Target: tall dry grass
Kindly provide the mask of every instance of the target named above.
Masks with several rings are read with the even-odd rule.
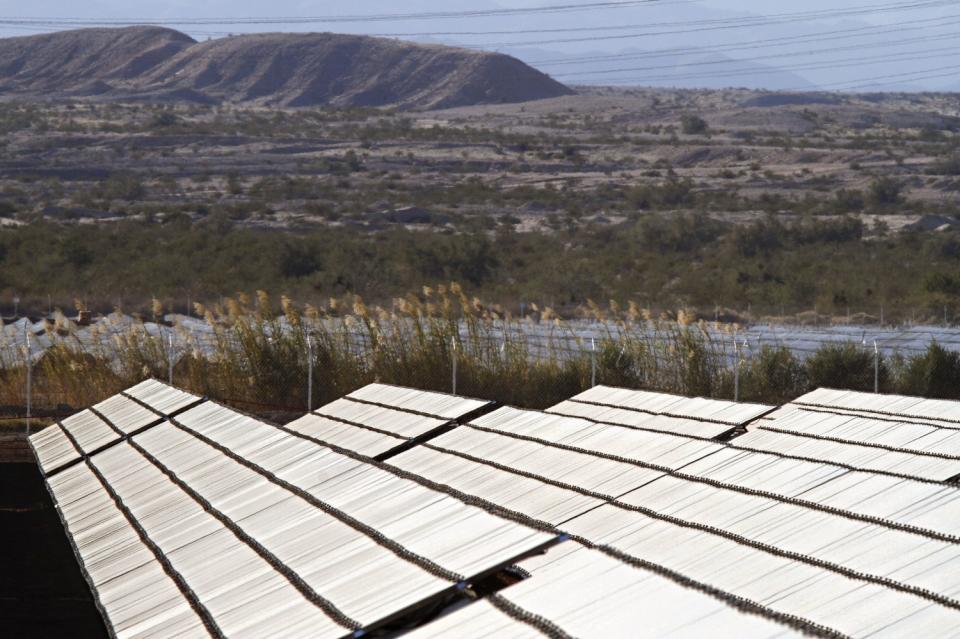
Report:
[[[201,338],[193,331],[174,331],[175,385],[261,414],[304,411],[306,405],[308,353],[313,353],[313,405],[318,406],[373,381],[450,392],[455,358],[458,393],[524,407],[541,408],[559,402],[597,383],[701,396],[731,397],[730,340],[718,340],[702,321],[697,323],[682,311],[672,316],[655,316],[633,304],[623,308],[614,303],[604,308],[591,302],[581,308],[584,319],[594,320],[598,338],[585,340],[548,308],[534,308],[528,317],[515,318],[501,308],[470,297],[455,283],[427,288],[394,300],[390,307],[368,306],[358,296],[331,300],[321,306],[300,306],[284,296],[276,302],[261,290],[253,298],[241,294],[209,309],[198,304],[196,314],[204,319],[207,337]],[[53,411],[90,405],[148,377],[166,378],[172,348],[168,338],[149,331],[146,324],[135,322],[113,332],[108,339],[83,342],[61,325],[50,328],[57,334],[54,344],[33,367],[34,411]],[[0,405],[23,406],[26,371],[25,361],[0,371]],[[530,337],[534,327],[541,334],[539,339]]]

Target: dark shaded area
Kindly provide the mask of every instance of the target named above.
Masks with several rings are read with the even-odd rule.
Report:
[[[106,631],[37,467],[32,463],[0,463],[0,615],[3,636],[36,638],[53,637],[107,637]]]

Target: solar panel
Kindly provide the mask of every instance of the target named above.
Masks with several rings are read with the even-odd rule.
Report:
[[[918,636],[914,622],[922,611],[936,619],[935,625],[942,634],[960,623],[960,610],[934,602],[921,596],[864,580],[855,575],[827,569],[812,562],[802,561],[705,531],[649,517],[612,506],[604,506],[569,522],[566,526],[572,533],[640,560],[650,562],[681,574],[688,578],[794,619],[803,620],[813,627],[827,628],[847,636],[862,637],[888,633],[894,628],[908,636]],[[738,516],[731,512],[727,517],[732,520]],[[721,504],[713,507],[719,514]]]
[[[487,402],[374,384],[286,427],[274,426],[152,380],[34,435],[30,441],[109,627],[119,636],[204,636],[344,636],[356,630],[382,632],[405,611],[433,609],[469,585],[512,564],[532,576],[417,629],[412,636],[752,636],[785,636],[795,630],[856,636],[941,636],[960,628],[960,532],[960,487],[923,477],[941,471],[954,432],[944,406],[925,407],[923,418],[903,416],[918,403],[892,398],[882,408],[901,412],[890,419],[835,391],[812,396],[815,401],[844,401],[843,407],[793,406],[768,414],[730,403],[609,389],[566,404],[585,416],[491,407]],[[760,413],[749,433],[724,444],[692,425],[737,428]],[[632,423],[614,421],[610,411],[621,411]],[[555,545],[562,530],[575,540]],[[619,402],[611,408],[589,398]]]
[[[532,576],[482,601],[469,605],[405,636],[417,639],[462,636],[532,637],[536,636],[623,637],[745,637],[764,638],[801,636],[799,632],[768,618],[742,612],[719,598],[693,588],[685,587],[662,575],[629,565],[603,553],[568,542],[541,557],[528,560],[519,565]]]
[[[171,415],[201,400],[198,396],[192,394],[173,387],[153,379],[148,379],[127,390],[125,394],[149,406],[154,410],[164,415]]]
[[[48,476],[100,451],[116,445],[133,434],[161,423],[164,416],[175,415],[203,401],[202,398],[169,386],[155,380],[147,380],[121,393],[113,396],[101,402],[31,436],[29,440],[43,473]]]
[[[110,497],[92,471],[85,465],[77,465],[48,480],[51,490],[58,498],[57,508],[100,607],[117,637],[143,637],[158,636],[209,637],[203,621],[162,565]]]
[[[116,397],[101,404],[109,414],[127,420],[122,428],[87,411],[81,419],[67,419],[80,435],[72,441],[58,425],[32,438],[38,457],[64,469],[48,477],[48,484],[109,627],[117,636],[181,636],[340,636],[388,622],[399,614],[456,592],[463,584],[553,544],[558,534],[533,529],[503,518],[364,458],[337,452],[306,437],[153,383],[128,394],[177,414],[143,429],[146,414]],[[116,440],[93,451],[73,449],[79,463],[63,467],[61,447],[94,437],[105,424]]]
[[[707,438],[718,438],[770,411],[774,407],[700,398],[690,398],[647,391],[597,386],[546,410],[548,412],[586,418],[594,421],[626,425],[644,429]]]
[[[655,458],[658,466],[673,469],[678,468],[722,448],[720,443],[669,434],[636,430],[582,419],[506,407],[469,421],[474,427],[530,440],[544,442],[573,450],[621,460],[627,460]]]
[[[937,481],[946,481],[960,475],[960,402],[821,389],[806,395],[758,420],[736,443],[746,447],[810,457],[849,465],[856,468]]]
[[[64,419],[60,425],[69,438],[73,440],[81,453],[88,455],[104,447],[117,442],[122,438],[122,434],[113,428],[93,412],[88,409]]]
[[[349,394],[347,398],[356,401],[362,401],[430,415],[449,420],[457,419],[487,406],[490,402],[441,393],[424,391],[377,383],[373,383]]]
[[[830,503],[834,497],[809,500],[811,492],[852,474],[850,469],[707,442],[710,452],[677,467],[657,469],[658,454],[634,454],[632,462],[569,444],[585,432],[583,424],[565,423],[555,415],[504,408],[395,457],[390,463],[523,516],[545,521],[594,543],[606,543],[606,535],[619,531],[631,539],[638,535],[629,522],[643,519],[643,530],[660,530],[659,536],[638,538],[640,551],[669,550],[668,563],[656,554],[631,555],[720,589],[780,613],[835,628],[867,632],[870,628],[851,625],[852,610],[880,607],[872,622],[913,631],[918,618],[947,629],[960,605],[960,589],[951,582],[960,565],[960,547],[944,528],[930,529],[930,520],[893,521],[895,507],[879,512],[847,502]],[[802,602],[820,591],[806,584],[816,584],[851,604],[851,608],[827,613],[829,604],[806,609]],[[759,597],[754,580],[769,591],[797,593],[782,601]],[[748,584],[711,578],[712,565],[718,575],[755,575]],[[616,515],[596,530],[590,527],[607,512]],[[872,487],[886,476],[864,474]],[[686,566],[703,566],[704,573],[693,573]],[[614,425],[627,436],[635,431]],[[850,599],[853,591],[870,596]],[[684,439],[664,434],[661,439]],[[935,603],[935,614],[926,608]]]
[[[860,469],[894,474],[917,478],[943,481],[960,474],[960,462],[947,458],[919,455],[911,452],[886,450],[878,447],[853,444],[839,445],[834,442],[759,427],[733,440],[735,444],[742,447],[807,458],[826,460]]]
[[[484,401],[375,383],[371,384],[320,408],[312,413],[290,423],[286,428],[306,435],[315,436],[335,445],[372,458],[385,459],[408,447],[413,442],[427,439],[451,426],[455,422],[493,407],[493,403]]]
[[[31,437],[31,444],[36,455],[41,470],[46,476],[81,458],[81,454],[72,443],[60,425],[55,424],[39,432]]]

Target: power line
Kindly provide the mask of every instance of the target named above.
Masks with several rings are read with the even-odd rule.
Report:
[[[925,43],[947,39],[953,39],[960,35],[957,31],[935,36],[930,36],[888,41],[872,44],[861,44],[804,51],[776,53],[759,58],[728,59],[690,62],[665,65],[584,71],[554,74],[557,78],[615,74],[620,73],[650,71],[669,69],[697,67],[703,67],[741,63],[765,62],[772,59],[791,58],[828,54],[843,51],[870,49],[880,47],[891,47],[920,42]],[[715,53],[714,49],[706,50],[693,50],[692,53]],[[959,20],[947,24],[959,24]],[[927,52],[938,51],[928,49]]]
[[[480,10],[453,12],[431,12],[412,14],[386,14],[358,16],[260,17],[226,18],[177,18],[155,19],[147,18],[101,19],[47,17],[0,17],[0,24],[54,26],[101,25],[131,26],[136,25],[256,25],[361,22],[377,22],[397,20],[450,19],[558,13],[602,9],[616,9],[641,6],[652,7],[693,3],[695,0],[636,0],[627,2],[584,3],[526,8]],[[522,35],[540,33],[576,33],[658,27],[707,26],[731,28],[745,26],[762,26],[772,21],[790,21],[853,16],[956,5],[958,0],[912,0],[908,2],[872,4],[836,9],[690,21],[560,28],[489,31],[445,31],[373,33],[368,35],[391,37],[464,36],[487,35]],[[637,33],[623,36],[608,36],[608,38],[636,37]],[[558,40],[555,42],[569,42],[581,40]]]
[[[875,86],[889,80],[900,79],[916,80],[935,79],[960,76],[960,72],[955,64],[951,65],[929,69],[922,71],[917,71],[895,74],[891,74],[860,79],[852,82],[840,82],[821,85],[824,88],[842,88],[848,90],[855,90]],[[939,73],[937,72],[951,70],[946,73]]]
[[[650,37],[685,34],[786,24],[820,18],[847,17],[942,7],[957,4],[957,0],[934,0],[930,2],[919,2],[881,7],[842,10],[818,14],[814,12],[760,16],[755,19],[743,20],[739,22],[723,22],[713,23],[705,22],[704,26],[663,31],[645,31],[626,34],[569,38],[493,43],[473,46],[477,48],[497,48],[535,46],[634,39],[642,37]],[[585,31],[591,30],[584,27]]]
[[[374,14],[338,16],[334,15],[320,16],[213,18],[182,18],[112,19],[102,20],[71,17],[60,18],[28,17],[7,17],[2,20],[18,24],[63,25],[135,25],[146,24],[154,25],[165,24],[188,25],[293,24],[324,22],[330,23],[403,21],[410,20],[461,19],[487,17],[547,14],[628,8],[632,7],[689,3],[693,0],[622,0],[617,1],[578,3],[522,8],[479,9],[466,11]]]
[[[773,46],[781,46],[785,44],[802,44],[838,40],[845,40],[851,37],[867,37],[923,28],[922,26],[904,26],[908,25],[928,25],[935,22],[940,26],[946,26],[955,23],[943,21],[960,17],[959,13],[939,17],[901,21],[895,27],[883,26],[874,26],[826,31],[810,34],[753,40],[745,43],[710,46],[709,52],[720,52],[767,48]],[[588,62],[615,61],[654,58],[702,52],[704,48],[680,47],[652,51],[542,60],[535,61],[538,66],[558,66]]]
[[[936,8],[958,4],[956,0],[912,0],[907,2],[861,5],[847,8],[737,17],[636,24],[509,30],[471,31],[447,31],[379,33],[371,34],[387,37],[431,37],[454,36],[519,35],[535,34],[619,31],[639,29],[742,24],[748,26],[771,19],[788,18],[802,20],[809,20],[891,12],[896,11]]]
[[[909,55],[899,54],[853,58],[841,58],[826,64],[820,63],[816,64],[764,69],[746,69],[739,71],[730,71],[647,77],[643,78],[644,82],[655,82],[712,78],[741,77],[747,76],[779,74],[786,72],[791,72],[817,70],[830,70],[866,64],[876,64],[882,62],[900,62],[941,58],[943,53],[951,53],[960,52],[960,46],[929,50],[923,55]],[[761,60],[743,60],[731,62],[761,63]],[[936,55],[930,54],[937,51]]]

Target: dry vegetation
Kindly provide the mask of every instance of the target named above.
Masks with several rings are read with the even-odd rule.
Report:
[[[796,96],[740,91],[593,90],[578,95],[523,104],[421,112],[347,109],[275,110],[81,102],[62,104],[0,103],[0,305],[19,295],[34,313],[82,297],[96,311],[143,309],[153,294],[183,312],[191,301],[216,302],[224,292],[265,288],[314,302],[331,295],[358,294],[380,303],[429,281],[454,278],[516,310],[521,302],[547,303],[565,314],[588,299],[637,299],[652,308],[694,307],[709,318],[718,304],[753,316],[811,311],[839,315],[863,313],[892,320],[960,313],[956,194],[960,185],[957,98],[951,95]]]
[[[680,311],[675,318],[658,317],[634,304],[604,309],[592,304],[584,310],[607,327],[594,352],[587,343],[572,352],[566,339],[573,332],[549,309],[536,309],[522,321],[499,308],[467,296],[457,283],[400,297],[387,307],[367,306],[360,298],[332,299],[323,307],[297,305],[283,297],[278,306],[262,291],[252,300],[242,296],[210,309],[199,307],[213,335],[206,348],[186,333],[180,336],[173,381],[179,386],[263,415],[296,414],[306,408],[308,353],[313,352],[315,407],[375,381],[450,392],[454,358],[457,363],[457,392],[519,406],[542,408],[563,400],[597,383],[711,397],[733,398],[735,373],[730,341]],[[34,414],[64,413],[99,401],[149,376],[167,379],[168,343],[135,324],[105,346],[85,349],[63,326],[50,326],[60,341],[33,366]],[[819,386],[873,390],[874,355],[857,344],[827,345],[801,363],[787,348],[767,346],[739,357],[739,399],[781,404]],[[924,355],[879,359],[881,389],[928,396],[960,398],[960,357],[933,344]],[[0,406],[21,415],[27,371],[25,363],[0,371]],[[552,327],[545,349],[514,329],[522,322],[537,322]]]

